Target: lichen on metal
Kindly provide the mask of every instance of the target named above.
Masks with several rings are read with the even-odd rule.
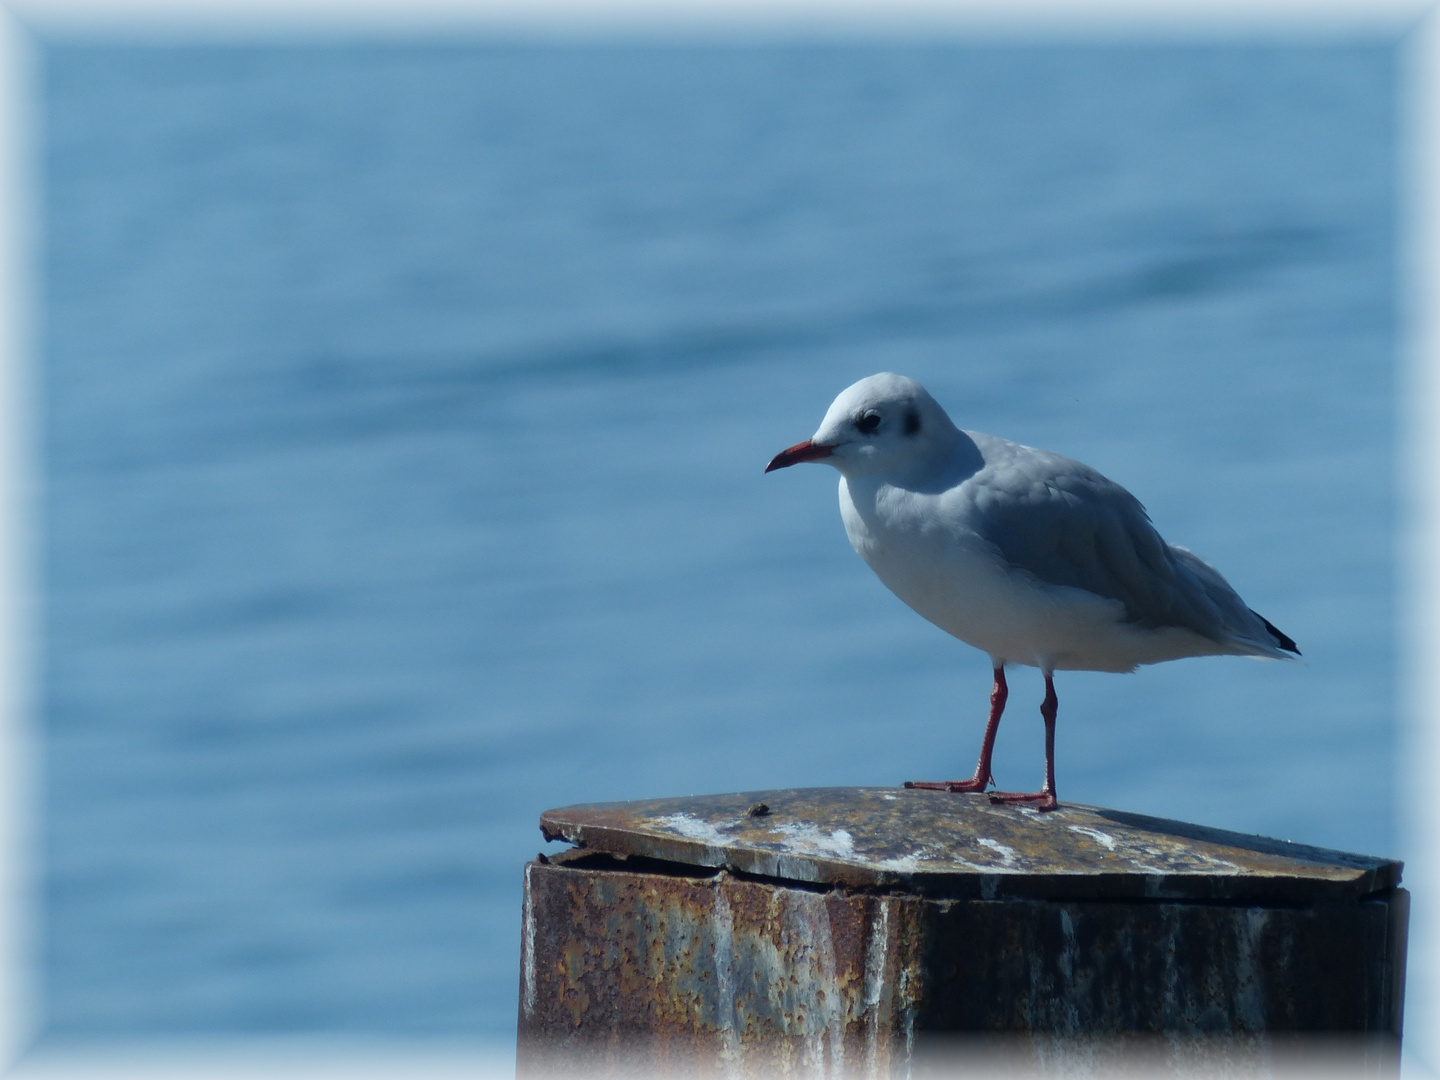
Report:
[[[790,881],[878,888],[900,888],[937,896],[1123,897],[1304,902],[1324,897],[1359,896],[1398,885],[1400,863],[1110,810],[1067,804],[1046,815],[1021,807],[991,804],[984,796],[888,788],[818,788],[582,805],[546,811],[540,822],[546,839],[563,839],[590,850],[651,857],[690,865],[722,868]],[[761,817],[746,812],[760,803],[769,809]]]

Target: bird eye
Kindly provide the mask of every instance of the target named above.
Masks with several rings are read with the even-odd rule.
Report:
[[[881,417],[878,412],[870,411],[864,414],[856,420],[856,427],[861,433],[866,435],[874,433],[878,428],[881,422]]]

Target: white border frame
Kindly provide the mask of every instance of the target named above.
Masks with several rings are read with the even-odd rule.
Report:
[[[75,40],[318,40],[483,37],[710,39],[937,38],[1014,41],[1305,41],[1358,38],[1403,40],[1400,219],[1402,327],[1398,408],[1401,512],[1398,562],[1400,761],[1396,763],[1398,824],[1412,906],[1403,1075],[1440,1077],[1440,800],[1434,791],[1440,771],[1440,558],[1440,206],[1440,20],[1430,0],[895,0],[388,0],[12,0],[0,9],[0,1075],[17,1078],[222,1077],[245,1078],[472,1077],[508,1074],[511,1058],[486,1058],[464,1044],[272,1040],[109,1045],[59,1054],[26,1052],[37,1036],[33,832],[39,748],[32,734],[36,557],[34,534],[38,477],[34,419],[39,199],[32,139],[37,55],[34,32]],[[1366,798],[1358,792],[1336,792],[1336,798]]]

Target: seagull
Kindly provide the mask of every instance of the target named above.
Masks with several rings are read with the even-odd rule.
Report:
[[[914,379],[883,372],[858,381],[835,398],[814,436],[775,455],[765,473],[806,462],[825,462],[840,471],[839,506],[849,542],[885,585],[918,614],[955,637],[989,655],[994,673],[989,715],[975,772],[971,779],[906,783],[905,787],[952,792],[984,792],[993,782],[990,757],[1008,694],[1004,671],[1007,663],[1038,667],[1044,676],[1045,779],[1038,793],[991,791],[989,800],[1047,811],[1058,807],[1054,771],[1054,735],[1058,702],[1052,677],[1057,669],[1127,673],[1142,665],[1194,656],[1233,655],[1292,660],[1300,655],[1295,642],[1247,605],[1216,569],[1186,549],[1165,542],[1139,501],[1125,489],[1079,461],[982,433],[960,430],[927,391]]]

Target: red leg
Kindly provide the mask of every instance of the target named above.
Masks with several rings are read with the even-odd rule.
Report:
[[[903,785],[908,788],[954,792],[981,792],[994,780],[991,774],[992,753],[998,727],[1008,696],[1008,690],[1002,665],[994,668],[994,679],[990,701],[990,711],[975,774],[971,779],[963,780],[932,782],[907,782]]]
[[[1046,811],[1056,809],[1058,805],[1054,774],[1054,736],[1058,702],[1051,673],[1045,673],[1046,695],[1041,707],[1046,732],[1045,743],[1046,762],[1044,787],[1037,793],[991,792],[989,796],[991,803],[1014,803],[1034,806],[1037,810]]]

